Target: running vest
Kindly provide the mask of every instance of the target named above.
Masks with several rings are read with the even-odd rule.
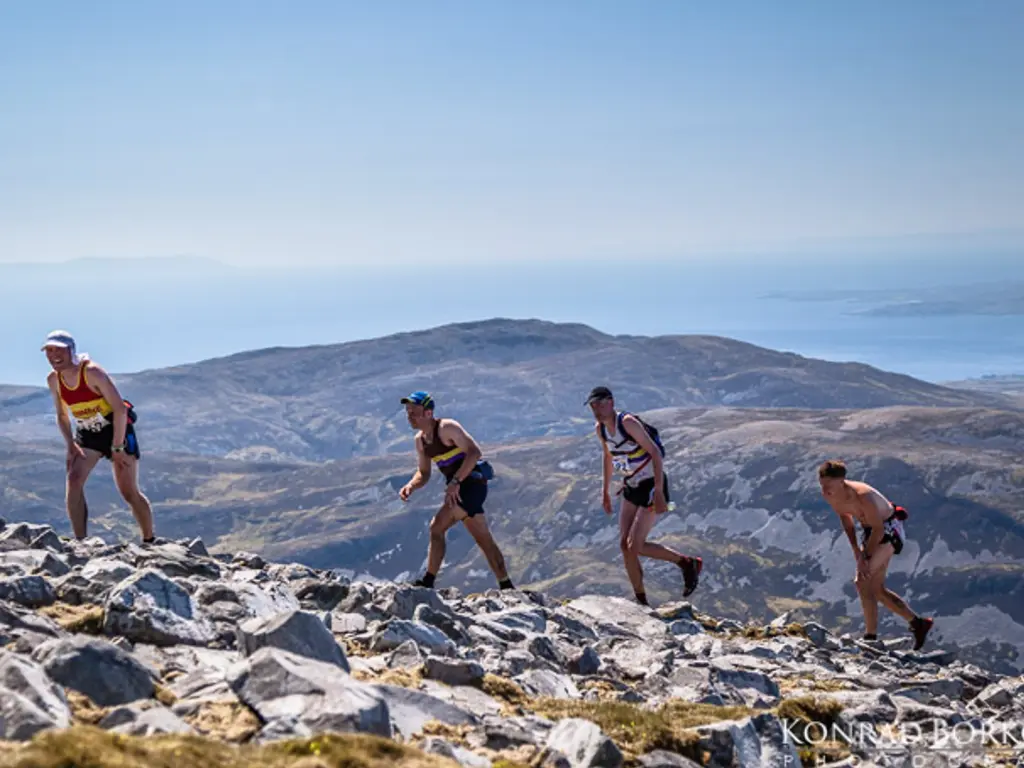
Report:
[[[93,390],[89,387],[86,375],[87,361],[82,361],[79,367],[79,376],[77,385],[73,388],[68,387],[61,374],[58,374],[59,393],[62,401],[69,409],[78,429],[86,431],[99,431],[112,421],[113,408],[103,395]]]
[[[623,418],[627,415],[632,415],[640,421],[664,457],[664,450],[656,429],[648,425],[633,414],[626,412],[619,412],[616,416],[616,433],[614,437],[609,435],[603,423],[601,425],[601,435],[607,445],[612,456],[614,469],[625,475],[625,480],[634,484],[654,477],[654,469],[650,454],[633,439],[623,428]]]
[[[435,420],[432,439],[429,443],[424,439],[424,452],[435,464],[449,482],[462,465],[465,458],[465,452],[456,445],[449,445],[442,442],[439,433],[440,420]],[[479,460],[475,469],[465,480],[470,481],[485,481],[493,475],[488,462]]]

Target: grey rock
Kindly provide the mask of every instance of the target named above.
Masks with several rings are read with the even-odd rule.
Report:
[[[20,522],[22,523],[9,524],[0,530],[0,551],[29,548],[32,542],[48,533],[54,533],[52,526]]]
[[[665,622],[659,618],[649,609],[619,597],[609,596],[586,595],[573,600],[564,608],[571,614],[576,614],[589,619],[598,625],[598,631],[602,636],[615,635],[631,635],[645,641],[656,643],[666,639],[668,635],[668,628]]]
[[[988,686],[974,699],[975,703],[991,708],[1003,708],[1012,706],[1015,699],[1014,694],[1005,682],[1001,681],[999,683],[995,683]]]
[[[391,738],[393,731],[388,703],[372,687],[353,679],[338,666],[274,648],[264,647],[245,660],[234,665],[227,671],[226,677],[231,688],[245,704],[254,710],[264,722],[283,720],[296,726],[307,733],[324,731],[365,732]]]
[[[688,758],[681,755],[663,750],[656,750],[637,757],[639,764],[645,768],[700,768],[700,764],[693,761]]]
[[[257,744],[263,744],[286,739],[299,738],[308,738],[314,735],[313,730],[295,716],[288,716],[274,719],[268,722],[252,740]]]
[[[189,542],[186,546],[187,551],[190,555],[204,557],[209,557],[209,553],[202,539],[200,538],[195,538]]]
[[[292,590],[304,609],[312,611],[332,611],[348,595],[349,587],[346,583],[334,581],[325,581],[317,579],[308,579],[293,585]]]
[[[534,635],[527,641],[526,650],[532,654],[535,658],[542,659],[551,662],[559,667],[563,667],[567,664],[564,656],[556,645],[552,638],[546,635]]]
[[[533,696],[564,699],[582,699],[581,693],[571,678],[565,675],[547,670],[533,669],[523,673],[514,679],[527,693]]]
[[[750,688],[773,699],[778,699],[780,693],[778,684],[766,673],[738,668],[733,664],[724,659],[717,659],[712,662],[712,682],[721,685],[732,686],[738,689]]]
[[[419,690],[441,700],[473,713],[479,717],[502,714],[503,709],[503,703],[487,694],[478,688],[470,686],[451,686],[434,680],[426,679],[420,683]]]
[[[27,740],[40,731],[51,728],[65,728],[71,725],[71,714],[64,691],[48,677],[42,667],[29,660],[0,649],[0,723],[4,727],[0,735],[3,739],[15,741]]]
[[[895,690],[900,695],[912,698],[924,704],[934,704],[938,698],[945,697],[951,700],[959,700],[964,697],[966,687],[963,681],[958,678],[937,678],[932,680],[914,681],[909,687],[900,687]]]
[[[821,648],[825,648],[830,635],[827,629],[821,625],[815,622],[808,622],[803,624],[804,630],[807,636],[814,645]]]
[[[413,617],[414,622],[433,625],[442,631],[458,645],[469,645],[472,639],[465,628],[466,621],[447,610],[438,610],[425,602],[416,606]]]
[[[132,656],[104,639],[79,636],[49,640],[37,648],[32,656],[33,660],[41,664],[47,675],[61,685],[83,693],[99,706],[113,706],[151,697],[154,692],[153,680],[146,667]]]
[[[276,563],[268,565],[261,565],[257,568],[256,564],[263,561],[254,559],[249,562],[249,567],[264,570],[270,579],[287,584],[320,578],[319,574],[312,568],[298,563]]]
[[[388,655],[386,663],[389,668],[413,669],[423,665],[425,658],[414,641],[408,640],[402,644]]]
[[[174,680],[168,688],[177,698],[177,704],[182,704],[190,706],[206,701],[212,701],[237,698],[228,683],[225,670],[214,668],[204,667],[192,671]]]
[[[411,640],[430,653],[441,655],[452,655],[455,651],[455,645],[443,632],[433,626],[400,619],[394,619],[381,626],[374,635],[370,643],[370,649],[376,651],[388,651],[396,648],[406,641]]]
[[[56,555],[48,551],[38,550],[19,549],[12,551],[6,551],[0,550],[0,573],[13,576],[46,575],[54,578],[66,575],[72,570],[62,556]]]
[[[240,616],[246,618],[267,618],[283,613],[300,609],[300,603],[294,594],[281,584],[269,583],[261,586],[253,583],[236,583],[221,581],[201,583],[193,594],[193,601],[202,608],[203,613],[213,619],[218,616]]]
[[[601,659],[592,646],[587,645],[573,658],[568,662],[568,669],[571,673],[584,676],[597,674],[601,667]]]
[[[85,578],[78,572],[72,572],[51,581],[57,601],[72,605],[103,604],[109,589],[95,583]]]
[[[135,567],[130,565],[120,558],[109,556],[89,560],[82,568],[80,572],[81,576],[91,582],[106,586],[114,586],[133,575],[136,571]]]
[[[262,570],[266,567],[266,563],[262,557],[254,553],[240,552],[234,555],[232,559],[233,564],[247,568],[258,570]]]
[[[572,768],[620,768],[624,760],[622,752],[602,730],[593,722],[578,718],[566,718],[561,720],[551,729],[546,740],[547,747],[566,756]]]
[[[359,614],[349,613],[342,613],[335,611],[331,613],[332,632],[345,635],[358,633],[366,630],[367,626],[367,621],[365,617]]]
[[[487,671],[500,676],[512,678],[518,676],[528,669],[539,667],[539,661],[528,651],[517,647],[499,654],[489,654],[481,661]]]
[[[0,628],[6,627],[10,630],[19,631],[28,631],[43,635],[54,637],[63,634],[63,630],[52,620],[47,617],[40,615],[21,605],[0,600]]]
[[[140,571],[121,582],[111,592],[105,604],[104,631],[108,636],[122,635],[133,641],[165,646],[181,644],[205,645],[214,638],[213,630],[195,611],[190,595],[180,586],[159,572],[147,569]]]
[[[160,734],[195,734],[195,730],[170,709],[158,704],[148,704],[144,706],[135,705],[118,707],[107,714],[99,723],[99,727],[121,734],[136,736],[150,736]]]
[[[844,726],[851,726],[855,727],[860,723],[879,725],[893,722],[897,715],[897,710],[891,696],[884,690],[872,691],[840,691],[829,695],[840,702],[844,708],[838,717]]]
[[[497,642],[512,643],[520,643],[526,641],[530,635],[527,631],[501,623],[492,621],[487,618],[478,618],[474,624],[469,627],[468,631],[472,638],[480,640],[485,643]]]
[[[652,643],[637,639],[624,639],[616,638],[607,642],[606,646],[601,652],[601,657],[604,662],[613,666],[624,677],[628,679],[642,679],[647,676],[652,668],[659,665],[661,658],[657,649]]]
[[[386,703],[394,731],[406,739],[420,732],[424,724],[433,720],[452,726],[479,724],[479,718],[472,713],[454,704],[442,700],[423,692],[398,686],[377,684],[368,687]]]
[[[45,531],[32,540],[29,545],[30,549],[48,550],[53,552],[60,553],[64,551],[64,545],[60,538],[52,528],[49,530]]]
[[[295,610],[267,618],[254,618],[238,626],[238,646],[243,655],[250,656],[261,648],[269,647],[282,649],[296,654],[336,665],[346,672],[351,670],[344,651],[321,620],[311,613]]]
[[[957,651],[953,649],[948,649],[944,650],[936,650],[928,652],[917,652],[911,651],[904,653],[898,654],[898,658],[905,663],[909,663],[923,665],[934,664],[940,666],[945,666],[954,662],[957,658]]]
[[[441,658],[436,656],[429,656],[426,660],[424,667],[425,677],[445,683],[452,686],[465,686],[479,684],[485,675],[484,667],[476,661]]]
[[[669,626],[669,630],[673,636],[686,636],[703,634],[705,631],[704,627],[697,621],[686,619],[680,619],[672,622]]]
[[[380,620],[388,618],[384,611],[374,603],[374,592],[370,585],[360,582],[356,582],[350,585],[348,596],[334,609],[334,613],[349,613],[361,615],[369,621]]]
[[[31,608],[36,608],[51,605],[56,601],[56,595],[53,587],[48,580],[41,576],[34,575],[3,579],[0,579],[0,600],[7,600]]]
[[[741,768],[758,768],[762,766],[800,766],[801,762],[796,745],[789,737],[782,722],[773,714],[765,713],[736,721],[727,721],[699,727],[695,730],[702,736],[698,747],[710,753],[709,764],[715,766],[737,766]]]
[[[413,620],[418,606],[425,605],[440,613],[450,613],[450,611],[434,589],[409,585],[401,585],[388,597],[384,601],[381,607],[385,615],[394,618],[408,620]]]
[[[466,739],[470,746],[498,751],[510,750],[525,745],[539,745],[544,742],[553,724],[549,721],[534,716],[505,718],[493,716],[484,717],[482,726],[469,734]]]
[[[584,621],[567,613],[564,609],[556,609],[549,614],[549,624],[548,631],[554,629],[557,633],[578,643],[588,643],[597,641],[599,637],[598,632]]]
[[[439,755],[454,761],[467,768],[490,768],[491,764],[490,760],[438,737],[426,737],[420,747],[426,753]]]
[[[30,630],[23,630],[12,630],[11,635],[8,641],[7,649],[12,651],[17,654],[29,656],[41,645],[51,639],[50,637]]]

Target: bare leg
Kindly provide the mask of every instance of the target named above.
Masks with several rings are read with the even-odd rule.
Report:
[[[73,533],[76,539],[83,539],[87,534],[87,507],[84,489],[87,480],[91,472],[103,455],[91,449],[84,449],[85,457],[76,457],[68,464],[66,482],[66,510],[72,526]]]
[[[865,634],[873,636],[877,634],[878,616],[878,601],[869,578],[863,577],[858,570],[855,576],[855,584],[861,601],[863,613],[865,621]]]
[[[462,520],[463,524],[473,537],[486,559],[490,568],[500,582],[506,581],[508,576],[504,559],[500,549],[494,539],[483,514],[479,514],[472,517],[467,516]]]
[[[890,544],[886,544],[881,547],[876,555],[870,561],[871,568],[870,583],[877,600],[890,610],[909,622],[915,615],[906,602],[899,596],[884,586],[884,581],[887,574],[887,568],[895,551]]]
[[[427,573],[435,577],[443,564],[446,549],[446,533],[452,526],[466,516],[466,512],[457,506],[444,506],[434,517],[430,523],[428,553]]]
[[[139,527],[144,540],[153,539],[153,520],[151,506],[149,500],[141,491],[138,484],[138,460],[134,457],[128,457],[130,462],[124,466],[113,461],[113,473],[116,486],[124,499],[129,505]]]
[[[678,563],[684,558],[682,554],[663,545],[645,541],[657,521],[658,514],[654,510],[652,506],[645,508],[638,508],[629,537],[629,547],[636,557],[642,556],[654,559]]]
[[[630,545],[631,532],[638,512],[636,505],[622,499],[620,513],[620,549],[622,553],[626,572],[635,593],[638,597],[644,595],[643,572],[638,556],[632,549]]]

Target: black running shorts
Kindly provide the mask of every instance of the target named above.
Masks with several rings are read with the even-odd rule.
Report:
[[[889,520],[884,527],[884,534],[879,543],[879,545],[888,543],[892,544],[895,555],[899,555],[903,548],[903,541],[898,532],[889,526]],[[861,547],[864,548],[869,540],[873,527],[867,526],[863,528]]]
[[[459,490],[461,501],[458,505],[466,512],[469,517],[473,517],[479,514],[484,514],[484,510],[483,505],[486,499],[488,490],[486,482],[472,480],[468,480],[461,483]]]
[[[622,495],[624,500],[638,507],[652,507],[654,503],[654,477],[642,481],[634,487],[625,484]],[[670,499],[667,473],[663,473],[663,487],[666,504]]]
[[[107,460],[112,460],[112,450],[114,431],[113,423],[109,423],[100,430],[77,430],[75,440],[82,448],[94,450],[101,453]],[[126,453],[138,459],[141,457],[138,441],[132,423],[127,423],[125,437]]]

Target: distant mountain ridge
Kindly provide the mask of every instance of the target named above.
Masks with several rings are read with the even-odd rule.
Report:
[[[584,325],[498,318],[486,321],[454,324],[343,344],[259,349],[191,364],[115,376],[120,388],[138,406],[141,441],[145,449],[227,456],[259,454],[289,460],[325,460],[406,451],[410,435],[398,399],[415,388],[434,392],[439,414],[461,419],[477,438],[490,441],[577,434],[588,428],[590,417],[581,400],[598,382],[612,387],[621,406],[636,410],[675,406],[711,406],[825,408],[866,408],[899,405],[1014,407],[1015,401],[998,394],[948,388],[858,363],[827,362],[720,337],[696,335],[655,336],[609,335]],[[52,409],[46,390],[0,389],[0,422],[10,436],[31,440],[53,438]]]

